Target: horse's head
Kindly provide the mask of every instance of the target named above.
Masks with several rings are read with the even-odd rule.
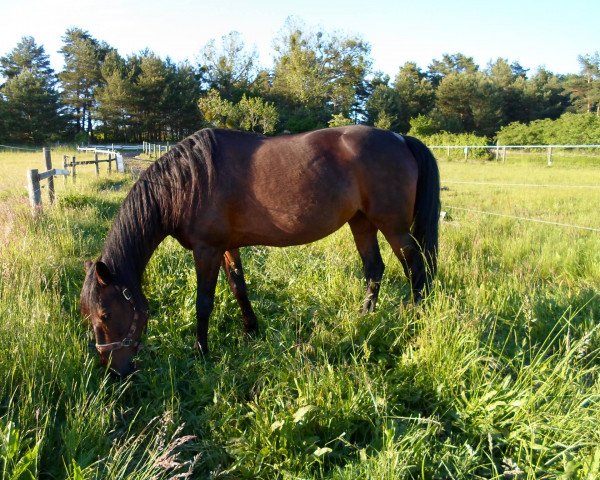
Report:
[[[121,377],[125,377],[135,370],[133,358],[139,348],[141,335],[147,324],[148,318],[146,303],[144,298],[135,299],[131,292],[109,268],[102,260],[94,263],[88,261],[85,265],[86,271],[86,276],[81,293],[81,311],[84,317],[89,318],[95,337],[95,347],[100,355],[101,363],[110,365],[110,369]]]

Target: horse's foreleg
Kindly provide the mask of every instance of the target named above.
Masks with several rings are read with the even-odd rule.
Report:
[[[363,314],[374,311],[378,296],[381,281],[385,267],[381,256],[377,239],[377,228],[368,220],[364,214],[358,213],[349,222],[357,248],[362,260],[367,287],[366,295],[362,309]]]
[[[253,333],[258,331],[258,326],[257,319],[253,310],[247,294],[247,289],[239,249],[233,249],[225,252],[222,261],[222,265],[227,277],[231,289],[240,307],[242,314],[244,326],[246,333]]]
[[[208,353],[208,330],[209,318],[213,308],[215,291],[221,259],[224,252],[218,249],[204,245],[196,247],[193,249],[197,281],[196,316],[197,320],[197,345],[203,354]]]

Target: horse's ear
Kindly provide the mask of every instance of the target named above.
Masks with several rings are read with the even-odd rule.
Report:
[[[104,287],[108,285],[112,282],[113,276],[110,270],[106,264],[101,261],[95,262],[95,272],[96,278],[99,284]]]
[[[94,264],[89,260],[88,260],[84,262],[84,269],[86,273],[87,273],[92,266]]]

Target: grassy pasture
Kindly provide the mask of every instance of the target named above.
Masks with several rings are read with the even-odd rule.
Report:
[[[58,201],[36,221],[30,218],[25,189],[25,168],[42,168],[41,154],[0,154],[0,343],[0,478],[185,478],[329,478],[333,479],[452,478],[559,478],[592,479],[600,476],[600,337],[599,333],[600,233],[467,212],[456,207],[600,228],[600,188],[581,188],[574,185],[600,185],[600,166],[515,164],[440,162],[446,218],[441,224],[439,272],[434,293],[422,307],[403,304],[409,292],[401,268],[383,238],[381,243],[386,269],[377,313],[358,316],[364,289],[359,261],[348,227],[315,244],[285,249],[249,248],[243,251],[250,292],[263,332],[251,341],[243,336],[237,306],[224,278],[220,277],[210,331],[211,357],[200,359],[193,348],[195,275],[190,255],[169,239],[160,246],[146,270],[145,290],[151,304],[151,320],[139,363],[141,370],[125,383],[115,383],[97,363],[96,354],[88,349],[88,329],[78,314],[78,297],[83,278],[83,260],[97,256],[120,202],[133,181],[124,175],[94,177],[94,166],[79,170],[77,184],[56,179]],[[514,184],[557,185],[535,187]]]

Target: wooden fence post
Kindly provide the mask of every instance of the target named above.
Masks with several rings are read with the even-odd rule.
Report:
[[[55,194],[53,176],[48,177],[48,188],[49,200],[50,204],[53,204],[55,200]],[[43,147],[43,150],[45,162],[46,170],[52,170],[51,149]]]
[[[552,166],[553,162],[552,157],[552,148],[550,145],[547,150],[547,164],[548,166]]]
[[[99,176],[99,167],[98,158],[98,154],[95,150],[94,155],[94,159],[96,172],[96,176]]]
[[[112,169],[111,165],[112,161],[112,155],[110,152],[108,155],[108,174],[110,175],[112,173]]]
[[[75,184],[76,180],[76,166],[77,166],[76,162],[76,158],[74,155],[72,158],[72,172],[73,184]]]
[[[36,217],[41,210],[41,191],[40,186],[39,171],[36,169],[31,169],[27,171],[28,187],[29,197],[33,215]]]

